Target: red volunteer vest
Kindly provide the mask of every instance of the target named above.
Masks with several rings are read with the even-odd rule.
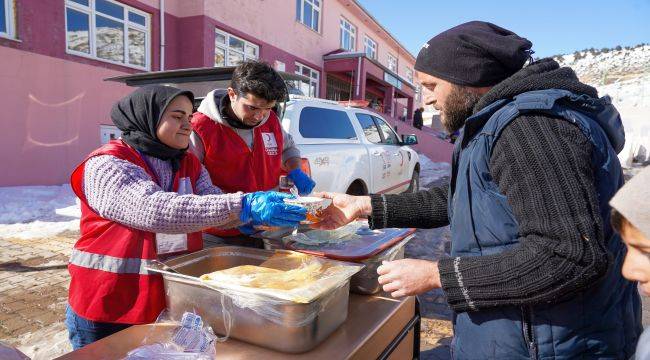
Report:
[[[148,264],[148,260],[157,259],[155,233],[135,229],[101,217],[89,207],[83,191],[83,179],[85,162],[92,157],[102,155],[111,155],[140,166],[158,183],[157,177],[149,168],[139,153],[120,140],[114,140],[91,153],[73,172],[71,178],[72,189],[81,201],[80,237],[74,246],[73,253],[68,267],[71,277],[69,293],[69,304],[78,315],[93,321],[128,324],[152,323],[166,306],[162,277],[157,274],[148,274],[144,267]],[[173,189],[177,191],[180,178],[189,177],[194,190],[201,171],[200,161],[192,154],[187,154],[181,162],[179,170],[174,178]],[[199,251],[203,246],[201,232],[188,234],[188,252]]]
[[[280,123],[275,113],[271,111],[268,120],[263,124],[253,129],[253,149],[249,149],[246,143],[234,130],[227,126],[216,122],[204,114],[197,111],[193,116],[192,123],[194,132],[201,138],[205,151],[203,164],[209,173],[213,184],[221,189],[224,193],[264,191],[272,190],[278,186],[281,173],[283,142],[283,136]],[[212,228],[205,231],[211,234],[219,236],[233,236],[240,233],[235,229],[223,230]]]

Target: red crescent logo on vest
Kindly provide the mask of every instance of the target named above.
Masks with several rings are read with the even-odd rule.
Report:
[[[263,132],[261,133],[265,149],[268,155],[277,155],[278,153],[278,147],[274,134],[269,132]]]

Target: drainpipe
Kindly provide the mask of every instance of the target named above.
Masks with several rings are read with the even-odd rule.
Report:
[[[165,71],[165,24],[164,20],[165,8],[165,0],[160,0],[160,71]]]
[[[356,89],[355,93],[357,98],[359,97],[360,87],[360,79],[361,67],[361,63],[362,57],[360,56],[359,55],[358,60],[357,74],[356,81]]]

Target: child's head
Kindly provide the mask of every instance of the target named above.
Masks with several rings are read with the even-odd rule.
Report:
[[[629,181],[611,200],[609,204],[613,207],[611,218],[612,227],[620,234],[628,250],[623,264],[622,273],[625,278],[638,282],[642,291],[646,296],[650,296],[650,166]]]

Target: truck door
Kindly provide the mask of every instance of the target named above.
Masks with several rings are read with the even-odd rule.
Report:
[[[411,174],[408,172],[409,168],[409,161],[408,152],[402,148],[401,142],[398,136],[388,123],[380,117],[374,116],[373,117],[380,131],[380,134],[382,138],[382,143],[390,158],[391,166],[391,177],[389,186],[387,187],[391,193],[402,192],[408,188],[411,178]]]
[[[391,187],[394,180],[394,172],[393,165],[390,153],[390,147],[383,143],[381,134],[376,122],[371,115],[363,113],[355,113],[360,124],[366,139],[371,143],[367,145],[368,149],[370,164],[370,176],[372,183],[368,192],[375,193],[382,192]]]

